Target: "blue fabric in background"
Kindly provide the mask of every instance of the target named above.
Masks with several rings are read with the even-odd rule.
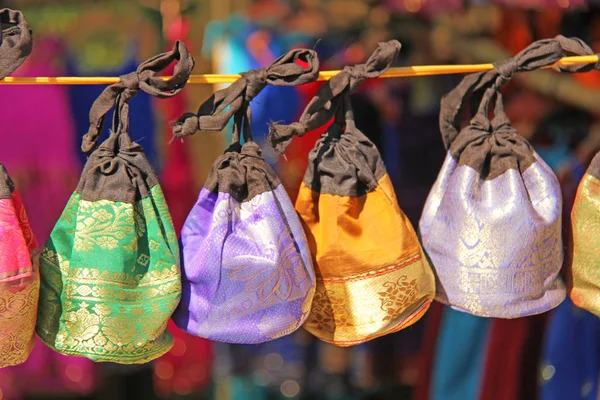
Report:
[[[130,137],[142,146],[149,161],[158,174],[160,168],[157,147],[157,126],[155,114],[152,104],[152,97],[141,91],[130,101]],[[86,161],[86,155],[80,150],[81,138],[88,130],[90,125],[89,114],[93,103],[106,86],[102,85],[70,85],[68,91],[74,120],[77,131],[75,149],[83,165]],[[134,58],[126,62],[120,69],[89,72],[85,72],[85,76],[119,76],[136,70],[139,64]],[[72,76],[81,76],[75,56],[70,54],[67,58],[67,75]],[[100,144],[108,135],[109,130],[112,126],[113,112],[111,111],[106,116],[99,141]],[[137,54],[133,48],[129,54]]]
[[[491,319],[478,317],[452,309],[448,307],[444,307],[440,330],[437,341],[430,394],[432,400],[474,400],[478,399],[483,377],[485,353],[487,346]]]
[[[548,324],[544,342],[543,357],[541,365],[541,375],[540,400],[562,400],[569,399],[596,400],[598,393],[598,380],[600,372],[600,319],[588,311],[576,307],[568,297],[554,311]]]
[[[277,160],[265,147],[266,140],[268,133],[268,123],[277,122],[288,124],[294,122],[301,111],[299,94],[294,87],[287,87],[267,86],[261,92],[251,103],[252,115],[252,121],[251,128],[254,140],[265,150],[264,157],[273,168]],[[229,26],[228,23],[213,24],[207,37],[218,40],[219,45],[218,49],[219,61],[219,73],[229,74],[246,72],[251,69],[257,69],[263,67],[250,53],[246,46],[248,36],[260,29],[243,19],[233,18],[231,22],[234,26]],[[271,32],[271,41],[268,48],[276,58],[289,50],[288,45],[289,39]],[[212,43],[207,39],[204,44],[204,51],[212,56]],[[231,120],[225,131],[228,144],[231,140],[232,126]]]

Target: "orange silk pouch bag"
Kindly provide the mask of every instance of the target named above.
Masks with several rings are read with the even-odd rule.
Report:
[[[299,122],[287,126],[271,125],[269,139],[276,151],[282,154],[294,135],[300,136],[325,124],[334,117],[334,122],[316,144],[309,156],[309,164],[299,191],[295,207],[303,223],[313,258],[317,280],[316,291],[310,313],[304,327],[321,340],[340,346],[351,346],[400,330],[416,322],[429,307],[435,292],[433,273],[424,255],[414,229],[398,205],[392,184],[377,148],[356,126],[349,96],[365,79],[377,77],[393,63],[400,49],[400,43],[395,40],[380,44],[366,64],[348,67],[325,84],[306,108]]]

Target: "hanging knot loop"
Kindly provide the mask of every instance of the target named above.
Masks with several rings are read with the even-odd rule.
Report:
[[[81,149],[89,155],[97,146],[97,141],[106,115],[114,106],[115,116],[112,129],[113,133],[119,134],[128,131],[128,114],[129,108],[128,103],[140,90],[148,94],[161,99],[172,97],[179,93],[187,82],[196,63],[183,42],[177,41],[170,52],[163,53],[149,59],[141,64],[136,71],[121,76],[118,82],[107,87],[94,102],[90,111],[90,127],[87,133],[83,136]],[[175,61],[179,62],[175,65],[173,77],[166,80],[157,75]]]
[[[296,86],[317,80],[319,69],[318,55],[313,50],[301,49],[294,49],[283,55],[266,67],[245,72],[242,77],[226,88],[218,91],[202,104],[196,114],[187,113],[178,119],[173,126],[173,133],[175,138],[192,135],[197,131],[218,132],[225,128],[230,119],[235,116],[233,142],[238,141],[242,130],[246,141],[252,141],[252,136],[250,131],[251,119],[251,110],[249,104],[267,85],[282,86]]]
[[[181,122],[173,126],[173,133],[175,138],[180,138],[184,136],[189,136],[195,133],[199,129],[199,118],[195,114],[191,113],[185,113],[180,119]]]
[[[349,80],[347,85],[350,92],[354,91],[358,86],[367,79],[368,71],[366,64],[359,64],[352,66],[345,66],[343,69],[343,73],[347,74]]]
[[[120,81],[120,82],[126,90],[134,91],[135,92],[139,91],[140,87],[140,79],[137,71],[136,71],[123,75],[119,77]]]
[[[5,8],[0,10],[0,79],[4,78],[17,69],[31,53],[33,44],[32,32],[29,28],[26,20],[21,12]]]
[[[499,75],[502,80],[506,81],[510,80],[517,71],[519,67],[517,61],[513,58],[509,58],[511,59],[502,60],[493,64],[495,69]]]
[[[276,123],[270,124],[269,131],[268,140],[275,151],[279,154],[283,154],[294,136],[302,137],[307,132],[307,126],[301,122],[294,122],[288,125],[283,125]]]
[[[267,85],[267,68],[262,68],[258,69],[249,70],[241,75],[246,79],[245,101],[249,102],[255,98]]]
[[[443,97],[441,101],[440,120],[440,128],[446,149],[450,148],[460,131],[461,114],[465,107],[476,93],[480,93],[490,87],[495,91],[500,90],[516,73],[531,71],[554,65],[560,59],[569,55],[594,55],[592,49],[584,42],[577,38],[568,38],[560,35],[554,38],[540,40],[531,44],[513,57],[506,60],[495,62],[493,70],[467,75],[456,88]],[[599,68],[599,64],[574,64],[555,67],[559,72],[584,72]],[[506,115],[500,115],[503,120]]]
[[[290,125],[270,124],[268,140],[277,154],[283,154],[291,142],[294,136],[300,136],[305,133],[321,127],[334,117],[339,107],[344,101],[344,97],[356,90],[366,79],[378,77],[393,64],[401,48],[401,44],[396,40],[391,40],[387,42],[379,43],[378,47],[369,58],[366,63],[353,66],[347,66],[340,72],[323,85],[305,109],[298,122]]]

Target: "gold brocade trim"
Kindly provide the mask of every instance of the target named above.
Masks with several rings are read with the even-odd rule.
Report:
[[[179,301],[180,285],[179,268],[175,265],[159,270],[150,271],[145,274],[131,275],[118,272],[101,271],[94,268],[70,268],[70,262],[52,250],[44,248],[41,261],[46,264],[46,273],[45,282],[54,288],[57,293],[62,293],[62,299],[56,296],[54,290],[46,290],[45,312],[39,316],[38,335],[46,345],[62,354],[74,356],[85,356],[97,362],[110,362],[132,364],[145,363],[157,358],[169,351],[173,344],[172,335],[165,329],[171,313]],[[156,326],[157,320],[165,320],[163,326]],[[62,315],[58,327],[54,326],[59,319],[58,315]]]
[[[341,346],[349,346],[359,344],[381,336],[401,330],[413,324],[425,313],[432,301],[435,293],[435,284],[433,274],[425,258],[419,257],[414,262],[401,268],[391,267],[383,274],[376,274],[357,280],[318,281],[311,312],[304,326],[311,333],[326,342]]]
[[[411,258],[404,262],[400,263],[396,265],[386,267],[370,272],[343,277],[337,278],[330,278],[326,279],[322,278],[316,278],[317,282],[328,283],[340,283],[364,279],[368,279],[374,277],[390,273],[397,270],[419,261],[423,257],[420,253],[415,256]]]
[[[17,365],[26,361],[30,354],[34,344],[34,336],[40,283],[36,272],[23,280],[19,281],[22,285],[24,281],[29,281],[29,283],[24,283],[24,287],[18,288],[18,285],[7,284],[5,283],[0,285],[0,368]]]
[[[67,280],[81,284],[108,285],[125,288],[134,288],[154,286],[158,284],[163,284],[169,281],[179,281],[180,277],[179,267],[176,264],[161,270],[153,270],[143,274],[134,275],[118,272],[102,271],[92,268],[70,268],[70,262],[57,253],[47,248],[44,248],[41,257],[43,262],[54,267],[58,270],[65,273]]]
[[[383,336],[395,333],[410,326],[419,321],[429,308],[433,300],[429,299],[424,302],[401,322],[399,324],[388,330],[384,331],[356,340],[330,340],[320,337],[319,339],[327,343],[342,347],[347,347],[361,344]]]

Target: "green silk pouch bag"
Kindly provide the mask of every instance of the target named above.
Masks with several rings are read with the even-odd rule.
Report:
[[[86,357],[95,361],[127,364],[144,363],[163,355],[172,347],[172,337],[166,329],[167,323],[180,298],[181,290],[178,243],[169,212],[156,176],[145,156],[142,148],[131,140],[128,133],[128,102],[140,90],[160,98],[172,97],[184,87],[195,63],[183,43],[177,42],[171,52],[159,55],[143,63],[136,72],[121,77],[120,82],[108,87],[95,102],[90,113],[91,128],[83,139],[82,148],[89,156],[76,191],[71,197],[42,252],[40,263],[41,282],[37,332],[43,342],[62,354]],[[96,144],[105,115],[115,106],[112,134],[100,145]],[[166,82],[156,75],[175,60],[179,60],[172,78]]]

